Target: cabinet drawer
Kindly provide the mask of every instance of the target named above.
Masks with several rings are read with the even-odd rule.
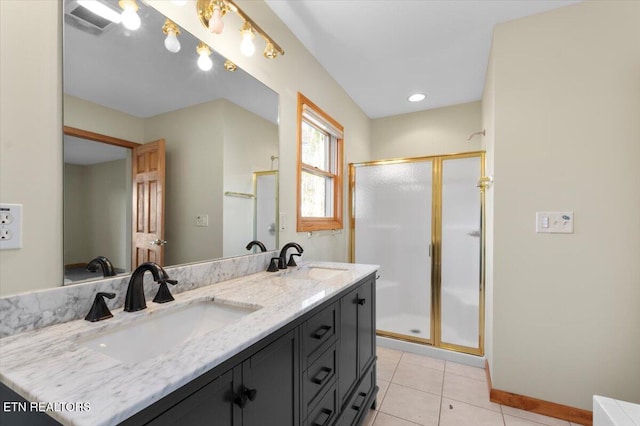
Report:
[[[309,414],[306,421],[304,423],[305,426],[329,426],[334,424],[338,407],[338,399],[337,388],[334,384],[321,399],[317,405]]]
[[[366,414],[370,404],[369,400],[371,393],[375,388],[375,363],[367,371],[353,394],[348,402],[343,408],[340,424],[342,426],[349,426],[354,425],[357,420]]]
[[[303,337],[302,341],[303,347],[303,357],[304,367],[309,366],[323,350],[335,341],[337,320],[337,310],[335,302],[315,315],[304,323],[303,328]]]
[[[310,408],[314,406],[318,396],[333,382],[336,376],[337,356],[336,345],[333,344],[309,366],[304,374],[303,385],[303,405],[305,415]]]

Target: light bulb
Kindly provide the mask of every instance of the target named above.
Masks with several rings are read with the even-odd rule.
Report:
[[[140,28],[141,24],[140,18],[137,14],[138,6],[134,0],[120,0],[119,5],[123,8],[122,17],[122,22],[125,27],[130,30],[136,30]]]
[[[217,34],[221,34],[224,28],[224,22],[222,19],[222,12],[220,6],[216,5],[213,8],[213,12],[211,17],[209,21],[209,32]]]
[[[204,71],[208,71],[212,69],[213,63],[210,57],[211,52],[208,46],[201,42],[196,49],[199,56],[197,63],[198,67]]]
[[[242,40],[240,46],[241,53],[246,56],[252,56],[255,51],[255,46],[253,42],[254,35],[250,25],[246,21],[240,31],[242,35]]]
[[[178,27],[175,23],[168,19],[167,18],[162,28],[163,33],[167,35],[167,36],[164,42],[165,48],[172,53],[176,53],[180,50],[181,46],[177,36],[181,33]]]
[[[177,53],[181,49],[181,45],[177,38],[175,32],[169,32],[166,37],[164,42],[165,48],[169,51],[173,53]]]
[[[172,3],[178,6],[184,6],[186,4],[186,0],[172,0]]]

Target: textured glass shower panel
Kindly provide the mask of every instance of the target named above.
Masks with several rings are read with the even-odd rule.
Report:
[[[380,265],[379,273],[380,278],[377,282],[377,330],[423,339],[430,339],[431,293],[431,264],[429,249],[431,240],[432,192],[432,161],[420,161],[407,163],[385,164],[357,167],[355,177],[355,262]]]
[[[255,223],[255,239],[263,242],[268,250],[277,250],[278,246],[276,238],[277,234],[276,216],[277,206],[276,208],[277,196],[277,184],[276,173],[272,174],[264,174],[256,176],[256,199],[254,223]]]
[[[441,342],[475,348],[479,347],[479,326],[480,314],[479,307],[481,278],[480,263],[481,233],[481,194],[476,185],[481,173],[481,157],[460,158],[442,161],[442,229],[441,252]]]

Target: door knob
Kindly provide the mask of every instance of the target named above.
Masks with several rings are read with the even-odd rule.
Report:
[[[155,245],[162,246],[168,243],[167,242],[166,240],[157,239],[155,240],[150,242],[150,245]]]

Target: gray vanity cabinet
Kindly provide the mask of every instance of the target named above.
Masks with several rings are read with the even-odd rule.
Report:
[[[298,425],[299,390],[300,370],[299,363],[297,330],[292,330],[242,363],[242,389],[236,391],[240,394],[244,389],[245,395],[249,394],[248,400],[242,411],[242,426],[259,426],[272,425],[291,426]],[[252,393],[254,395],[253,400],[249,400]]]
[[[229,426],[236,426],[240,424],[240,408],[233,404],[234,384],[233,375],[234,371],[230,370],[225,373],[174,406],[155,419],[148,423],[148,425],[157,426],[196,425]]]
[[[340,400],[341,414],[338,424],[348,426],[361,421],[363,414],[370,405],[375,403],[376,384],[375,353],[375,283],[374,277],[368,277],[362,284],[351,291],[340,300],[340,338],[338,391]]]
[[[290,426],[298,426],[299,388],[299,363],[297,330],[291,330],[237,365],[187,396],[169,409],[165,406],[156,406],[157,417],[148,422],[133,418],[129,419],[125,424],[145,424],[155,426],[172,426],[179,425],[200,426],[263,426],[267,425]],[[201,378],[185,386],[189,388]]]

